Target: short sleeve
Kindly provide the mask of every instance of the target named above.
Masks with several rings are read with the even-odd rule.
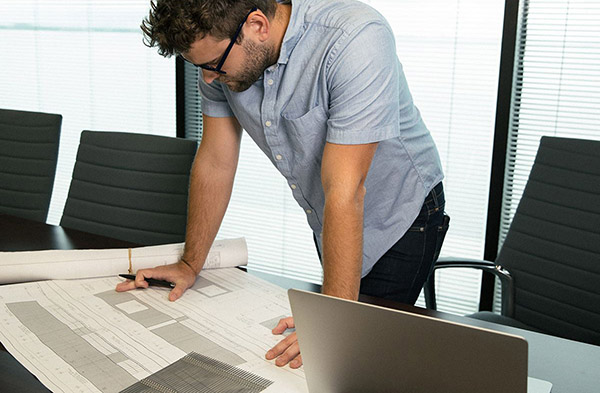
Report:
[[[223,85],[216,80],[209,84],[205,82],[202,77],[202,73],[199,73],[198,87],[202,98],[201,107],[202,105],[202,113],[208,116],[215,117],[235,117],[230,107],[225,94]]]
[[[342,36],[332,51],[331,64],[328,68],[327,80],[329,92],[329,115],[327,137],[327,142],[341,144],[359,144],[375,142],[399,136],[399,113],[400,65],[397,58],[393,32],[384,22],[372,22]]]

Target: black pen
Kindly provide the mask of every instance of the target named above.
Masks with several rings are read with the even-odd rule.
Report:
[[[145,278],[145,281],[151,286],[157,286],[170,288],[174,288],[175,286],[176,285],[172,283],[167,281],[154,279],[150,278]],[[119,274],[120,277],[125,278],[131,280],[135,280],[136,276],[137,275],[129,274]]]

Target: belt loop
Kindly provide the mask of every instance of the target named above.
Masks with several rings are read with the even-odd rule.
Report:
[[[434,204],[434,207],[438,207],[439,206],[438,201],[438,196],[436,190],[439,184],[441,184],[442,183],[438,183],[438,185],[437,185],[432,189],[431,193]]]

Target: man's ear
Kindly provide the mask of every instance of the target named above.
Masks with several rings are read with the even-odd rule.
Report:
[[[271,22],[261,10],[257,10],[248,17],[247,22],[244,27],[244,35],[249,33],[261,42],[267,41],[270,35],[271,29]]]

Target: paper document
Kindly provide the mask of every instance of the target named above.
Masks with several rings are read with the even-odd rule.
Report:
[[[138,270],[177,262],[183,253],[184,243],[176,243],[163,245],[140,247],[128,249],[60,250],[7,252],[0,252],[0,284],[34,281],[115,276],[122,273],[133,272]],[[203,269],[240,266],[247,264],[248,256],[246,243],[244,238],[217,240],[212,245]]]
[[[152,375],[137,382],[119,393],[194,393],[260,393],[273,383],[273,382],[238,368],[202,355],[195,352],[191,352],[183,358]]]
[[[182,298],[174,302],[167,301],[168,289],[153,287],[126,292],[115,292],[114,287],[120,281],[116,277],[79,280],[58,280],[0,286],[0,341],[12,355],[53,392],[118,392],[162,369],[193,352],[251,373],[274,383],[262,392],[307,392],[303,369],[280,368],[264,357],[266,352],[283,338],[270,333],[280,318],[291,315],[286,290],[237,269],[223,269],[203,270],[194,286],[188,290]]]

